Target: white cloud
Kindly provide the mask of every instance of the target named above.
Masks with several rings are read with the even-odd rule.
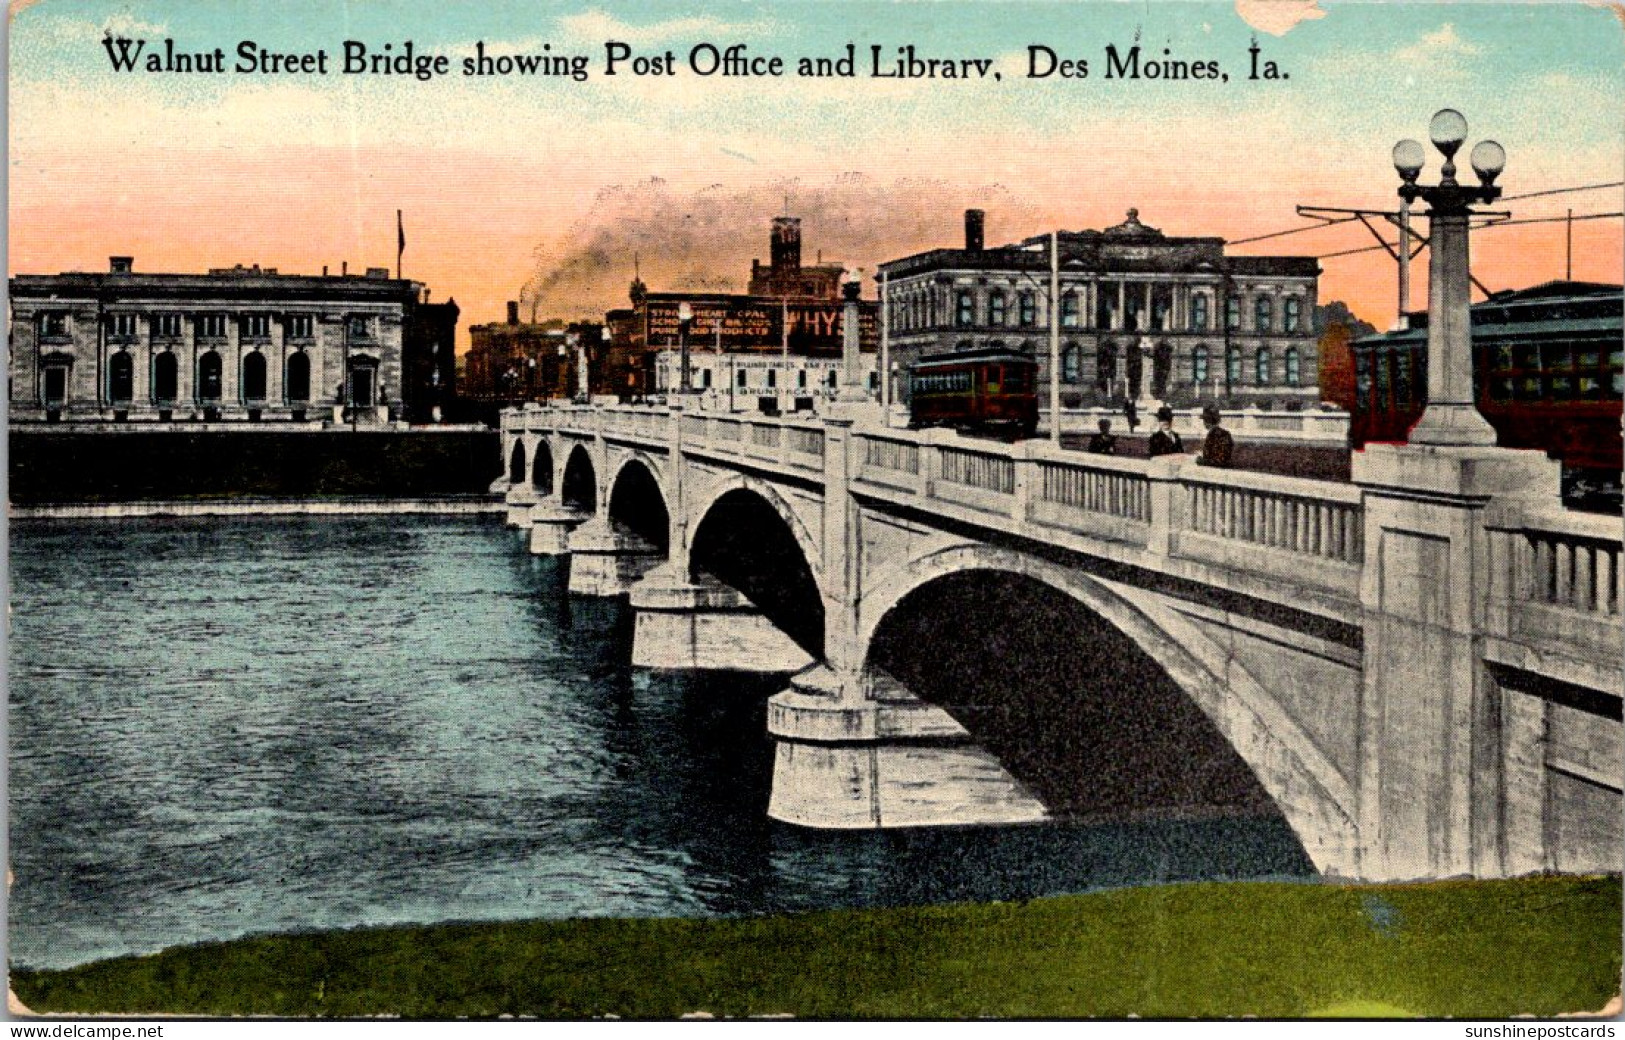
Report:
[[[603,12],[594,10],[559,18],[559,27],[570,40],[597,45],[612,40],[642,46],[672,42],[714,42],[720,39],[767,35],[775,29],[771,21],[731,22],[710,16],[689,16],[641,25],[633,24]]]

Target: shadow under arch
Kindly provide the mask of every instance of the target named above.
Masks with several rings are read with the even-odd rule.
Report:
[[[562,504],[590,515],[596,513],[597,503],[597,477],[590,455],[585,447],[578,444],[568,454],[562,480]]]
[[[803,542],[790,521],[780,514],[784,504],[774,502],[760,491],[747,486],[732,486],[713,499],[702,513],[691,540],[689,556],[690,577],[708,574],[739,591],[754,603],[765,617],[815,659],[823,658],[825,610],[820,588]]]
[[[508,476],[510,485],[516,486],[525,482],[526,465],[525,467],[526,458],[524,442],[522,438],[517,438],[515,442],[509,459]]]
[[[664,555],[669,549],[670,528],[669,513],[664,492],[649,463],[637,456],[626,460],[613,477],[608,505],[608,518],[612,523],[620,525],[655,547]]]
[[[1054,811],[1079,818],[1259,814],[1282,816],[1317,869],[1352,873],[1357,842],[1352,786],[1258,683],[1172,610],[1159,614],[1087,574],[989,546],[958,546],[876,575],[859,624],[868,667],[891,673],[922,698],[945,708]]]
[[[554,464],[550,447],[545,440],[538,440],[533,450],[533,459],[531,469],[531,483],[538,496],[550,496],[554,489]]]

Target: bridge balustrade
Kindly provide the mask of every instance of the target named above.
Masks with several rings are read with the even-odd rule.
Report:
[[[1492,602],[1486,622],[1492,633],[1547,652],[1602,651],[1613,663],[1617,678],[1617,660],[1621,642],[1622,586],[1620,521],[1616,518],[1552,510],[1494,514],[1487,522],[1491,535]]]
[[[1042,461],[1038,463],[1039,476],[1038,499],[1034,504],[1035,519],[1041,504],[1051,504],[1060,508],[1047,511],[1043,519],[1054,522],[1068,510],[1102,514],[1143,523],[1150,520],[1150,483],[1141,465],[1133,471],[1116,471],[1100,468],[1098,462],[1089,466],[1059,461]]]
[[[1323,482],[1299,481],[1231,471],[1222,478],[1187,477],[1184,481],[1189,531],[1351,564],[1363,562],[1363,520],[1360,491]]]
[[[790,426],[786,428],[788,450],[792,458],[792,464],[814,468],[821,467],[824,454],[824,435],[821,429],[804,427]],[[796,460],[793,456],[806,456],[807,459]]]

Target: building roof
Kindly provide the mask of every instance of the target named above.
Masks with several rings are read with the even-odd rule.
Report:
[[[1625,288],[1617,284],[1555,280],[1528,287],[1497,292],[1489,299],[1470,305],[1471,330],[1475,336],[1545,336],[1591,334],[1611,331],[1617,335],[1625,321],[1620,302],[1625,298]],[[1354,343],[1408,345],[1427,342],[1428,312],[1420,311],[1406,314],[1409,328],[1359,338]]]
[[[257,266],[215,269],[206,274],[114,271],[108,272],[65,272],[53,275],[16,274],[8,281],[12,298],[109,298],[133,297],[153,299],[173,298],[264,299],[392,299],[421,297],[423,283],[378,275],[379,268],[364,274],[317,275],[286,274]]]

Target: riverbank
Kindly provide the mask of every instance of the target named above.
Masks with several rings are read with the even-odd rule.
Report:
[[[1486,1018],[1599,1011],[1620,991],[1621,884],[1618,878],[1540,877],[1490,882],[1461,881],[1399,886],[1254,883],[1208,883],[1136,888],[1010,903],[816,913],[751,919],[586,920],[447,925],[264,936],[111,960],[54,972],[13,971],[13,993],[34,1012],[219,1015],[587,1018],[604,1016],[665,1019],[701,1012],[722,1017],[788,1015],[804,1018],[1395,1016]]]
[[[501,472],[500,435],[494,430],[472,427],[414,427],[406,429],[262,429],[253,424],[214,428],[196,427],[146,429],[127,424],[109,429],[79,429],[56,426],[13,425],[8,432],[9,498],[13,504],[105,503],[229,498],[290,499],[357,497],[407,499],[483,493]]]
[[[247,498],[89,503],[55,503],[10,506],[9,515],[13,520],[32,519],[126,519],[156,517],[211,517],[433,515],[444,516],[505,514],[506,506],[500,497],[491,494],[397,499],[350,498],[343,497],[304,499]]]

